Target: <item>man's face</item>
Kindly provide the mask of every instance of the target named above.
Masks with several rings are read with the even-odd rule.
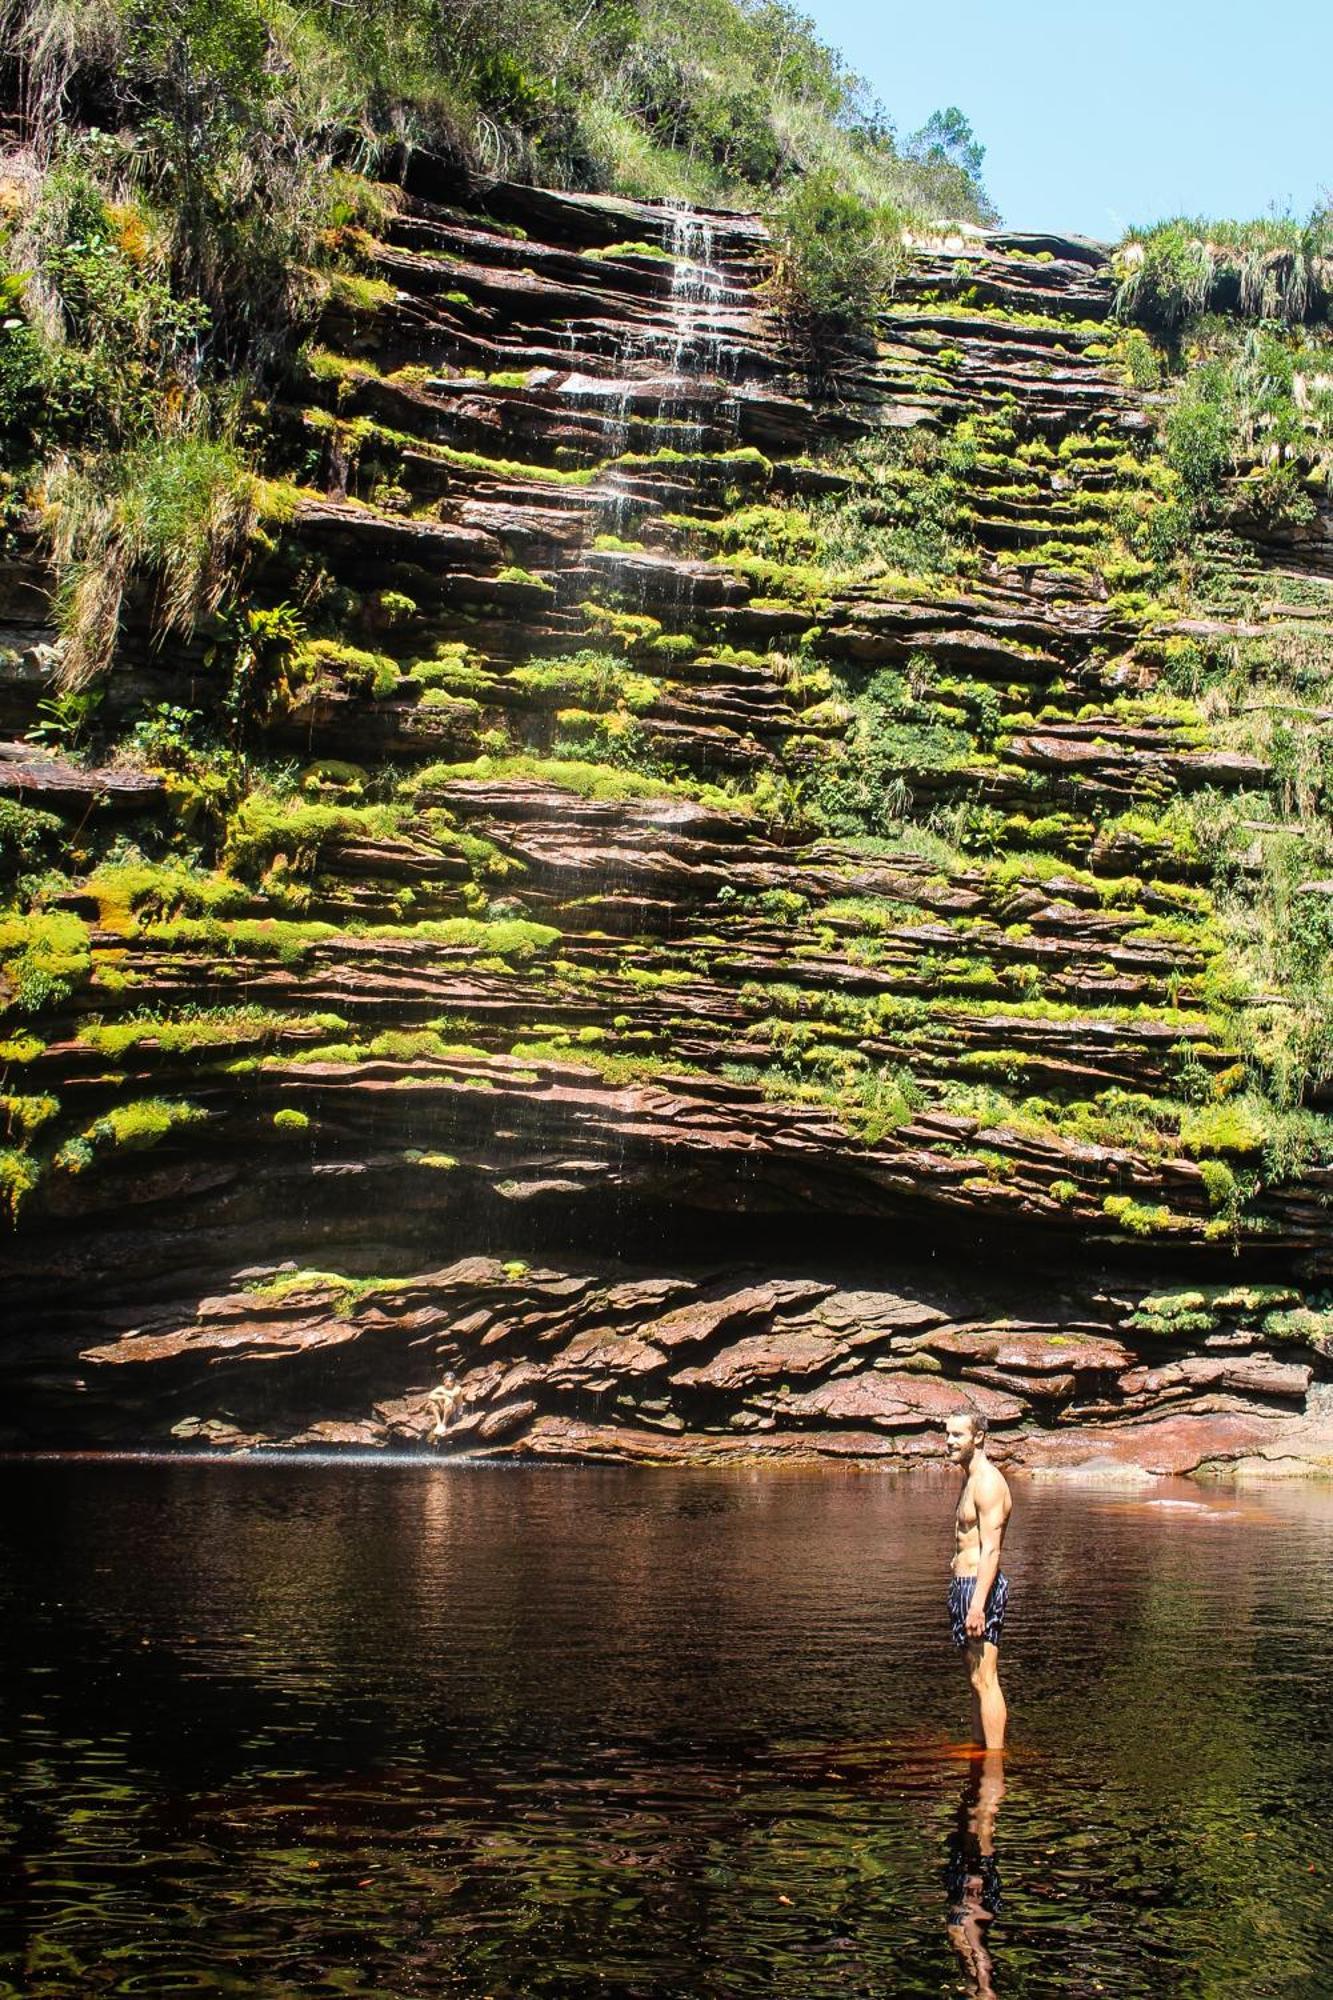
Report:
[[[970,1418],[965,1415],[947,1418],[946,1423],[946,1442],[949,1459],[954,1463],[960,1465],[965,1463],[974,1449],[974,1435]]]

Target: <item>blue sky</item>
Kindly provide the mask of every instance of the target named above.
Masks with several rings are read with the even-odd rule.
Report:
[[[1128,224],[1180,213],[1253,218],[1290,207],[1303,216],[1333,182],[1333,3],[1325,0],[1129,0],[1098,8],[1075,0],[954,0],[935,8],[901,0],[803,0],[819,31],[870,81],[903,135],[918,127],[935,107],[958,103],[987,147],[986,182],[1007,224],[1117,238]]]

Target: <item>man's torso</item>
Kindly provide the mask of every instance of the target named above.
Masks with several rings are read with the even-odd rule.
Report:
[[[955,1548],[951,1571],[956,1577],[975,1576],[979,1568],[981,1548],[979,1509],[988,1499],[999,1496],[1003,1511],[1003,1520],[1006,1525],[1012,1503],[1007,1484],[995,1466],[988,1461],[983,1467],[968,1472],[957,1507],[955,1519]]]

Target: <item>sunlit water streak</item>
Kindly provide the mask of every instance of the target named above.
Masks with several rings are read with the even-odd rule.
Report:
[[[622,329],[608,374],[588,375],[571,366],[559,389],[572,408],[594,413],[600,428],[604,469],[588,496],[589,517],[599,533],[618,534],[632,526],[639,504],[616,465],[630,447],[634,421],[654,419],[656,444],[687,453],[701,449],[707,427],[705,406],[697,406],[701,383],[727,371],[728,345],[721,314],[738,297],[717,265],[713,223],[683,203],[670,205],[671,223],[666,247],[673,263],[665,315],[657,325],[631,321]],[[566,330],[573,361],[575,328]]]
[[[675,378],[705,377],[723,372],[726,346],[718,318],[728,294],[724,278],[716,263],[715,229],[709,220],[683,205],[673,208],[670,247],[673,260],[670,369]],[[677,447],[686,451],[698,449],[705,429],[701,420],[684,423]],[[688,396],[681,394],[665,413],[680,419],[687,411]]]
[[[1088,1488],[1021,1486],[1008,1564],[1015,1595],[1003,1658],[1015,1729],[992,1826],[976,1833],[982,1771],[959,1746],[966,1692],[942,1618],[951,1485],[931,1476],[482,1471],[375,1466],[6,1465],[0,1580],[7,1648],[0,1729],[9,1870],[1,1992],[39,1996],[191,1993],[383,1996],[837,1996],[976,1993],[979,1938],[999,1995],[1323,1996],[1331,1992],[1329,1638],[1333,1631],[1332,1492],[1131,1497]]]

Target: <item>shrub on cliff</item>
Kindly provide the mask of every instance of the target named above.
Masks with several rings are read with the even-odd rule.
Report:
[[[776,266],[774,288],[782,313],[798,342],[813,359],[822,355],[830,345],[870,334],[905,258],[903,213],[886,204],[874,206],[855,194],[844,192],[832,174],[820,171],[798,182],[781,207],[775,223]]]
[[[1313,518],[1314,506],[1307,486],[1333,477],[1333,344],[1327,334],[1308,329],[1270,330],[1209,319],[1198,326],[1189,340],[1184,371],[1174,381],[1162,428],[1167,461],[1179,475],[1189,505],[1200,518],[1229,506],[1273,519],[1300,521]]]
[[[1165,421],[1166,460],[1179,475],[1192,504],[1204,510],[1216,500],[1222,483],[1233,462],[1238,439],[1238,418],[1229,374],[1221,361],[1212,361],[1193,370],[1179,385]]]
[[[48,853],[56,851],[62,830],[62,823],[57,815],[7,799],[0,799],[0,884],[8,886],[16,882],[24,872],[37,870]]]
[[[179,295],[172,287],[164,232],[140,199],[116,200],[99,173],[101,148],[91,140],[63,139],[44,172],[15,185],[0,212],[0,252],[15,269],[0,287],[5,313],[0,328],[0,457],[17,471],[59,449],[112,447],[153,430],[167,414],[179,426],[196,399],[201,350],[211,316],[203,300]]]

